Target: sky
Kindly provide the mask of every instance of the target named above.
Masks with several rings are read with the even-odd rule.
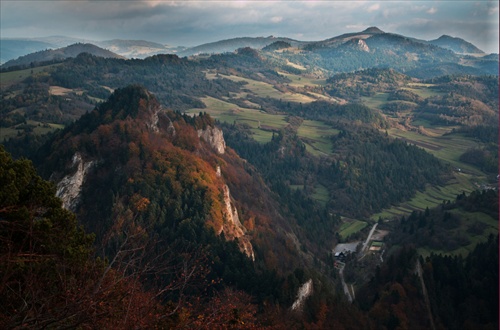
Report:
[[[272,35],[305,41],[322,40],[351,32],[358,32],[374,25],[384,31],[427,40],[435,39],[444,34],[465,39],[488,53],[499,53],[499,2],[487,0],[477,1],[331,1],[268,1],[262,0],[216,1],[212,0],[196,1],[155,1],[143,0],[107,1],[91,0],[61,1],[0,0],[0,38],[39,37],[59,35],[94,40],[125,39],[143,39],[173,46],[192,46],[224,39],[246,36],[255,37]]]

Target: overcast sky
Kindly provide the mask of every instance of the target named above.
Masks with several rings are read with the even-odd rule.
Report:
[[[376,26],[385,31],[428,40],[435,39],[444,34],[462,38],[471,42],[486,52],[499,52],[499,1],[354,1],[211,1],[99,1],[95,0],[59,1],[22,1],[0,0],[1,38],[16,37],[38,37],[60,35],[96,40],[118,39],[143,39],[171,45],[193,46],[204,43],[241,36],[281,36],[306,41],[327,39],[344,33],[361,31],[370,26]]]

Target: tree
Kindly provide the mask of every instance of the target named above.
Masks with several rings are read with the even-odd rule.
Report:
[[[163,321],[157,316],[164,314],[163,308],[152,293],[144,291],[136,278],[125,278],[118,272],[108,266],[101,260],[93,258],[92,243],[95,237],[86,233],[77,223],[75,216],[70,212],[62,208],[60,200],[55,197],[55,187],[49,182],[45,181],[38,176],[31,162],[24,160],[13,161],[9,154],[0,145],[0,327],[5,328],[55,328],[66,327],[70,328],[83,327],[127,328],[133,325],[146,328],[156,326]]]

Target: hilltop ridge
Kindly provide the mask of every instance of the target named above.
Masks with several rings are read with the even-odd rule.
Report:
[[[368,33],[373,34],[386,33],[377,27],[370,27],[361,32],[364,33]]]
[[[40,63],[44,62],[62,60],[69,58],[75,57],[82,53],[88,53],[95,56],[107,58],[124,58],[110,51],[88,43],[76,43],[68,46],[56,49],[49,49],[40,51],[23,56],[21,56],[17,59],[8,61],[2,65],[2,68],[7,68],[15,66],[26,66],[36,62]]]
[[[428,41],[428,43],[447,49],[454,51],[455,53],[464,54],[485,54],[483,51],[471,43],[466,41],[463,39],[457,37],[453,37],[448,35],[442,35],[437,39]]]

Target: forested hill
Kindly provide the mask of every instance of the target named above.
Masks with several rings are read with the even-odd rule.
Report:
[[[229,240],[238,239],[240,248],[248,257],[277,270],[285,271],[299,265],[298,251],[285,251],[283,246],[277,243],[267,247],[280,231],[284,233],[290,232],[293,221],[286,222],[279,216],[271,216],[278,207],[270,195],[263,201],[257,202],[257,196],[265,196],[270,193],[261,181],[249,178],[256,175],[251,168],[245,170],[242,160],[232,151],[226,149],[222,132],[213,126],[213,120],[207,115],[191,117],[162,109],[155,96],[140,86],[131,86],[114,92],[108,100],[73,124],[69,126],[41,149],[39,156],[42,174],[55,180],[66,206],[74,211],[88,230],[96,233],[98,239],[104,239],[113,227],[113,221],[122,217],[133,217],[141,227],[151,226],[151,235],[161,234],[161,239],[174,242],[179,240],[199,244],[204,241],[211,230]],[[279,260],[272,261],[259,252],[264,248],[282,256]],[[139,215],[132,205],[141,200],[147,201],[147,208]],[[79,187],[77,176],[82,180]]]
[[[3,64],[1,68],[7,68],[16,66],[23,67],[40,63],[52,61],[61,61],[67,58],[75,57],[82,53],[87,53],[96,56],[107,58],[124,58],[110,51],[88,43],[77,43],[68,46],[56,49],[49,49],[22,56],[16,59],[11,60]]]
[[[443,35],[437,39],[429,41],[430,44],[436,45],[446,49],[452,50],[456,53],[471,54],[484,54],[484,52],[472,44],[460,38],[452,37],[447,35]]]
[[[112,256],[133,232],[140,229],[144,237],[148,237],[157,253],[164,254],[202,253],[208,257],[210,278],[221,278],[224,285],[241,289],[263,301],[291,305],[298,286],[305,278],[291,282],[295,269],[309,269],[313,258],[304,246],[318,250],[317,243],[308,240],[293,214],[285,213],[285,208],[265,184],[255,168],[237,156],[233,150],[225,146],[221,131],[215,127],[212,119],[204,114],[192,117],[162,109],[154,95],[140,86],[131,86],[115,91],[107,101],[59,133],[39,151],[40,173],[58,183],[58,193],[67,208],[74,210],[79,220],[87,230],[96,234],[96,245],[103,255]],[[292,276],[288,281],[278,276]]]

